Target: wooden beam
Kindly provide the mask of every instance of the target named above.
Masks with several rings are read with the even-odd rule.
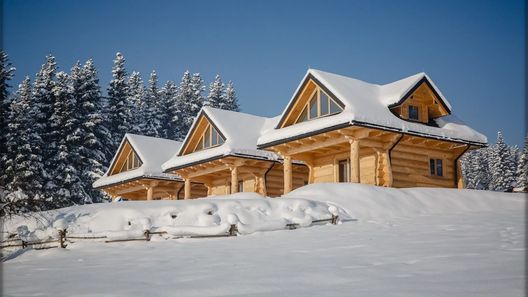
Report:
[[[231,193],[237,193],[238,191],[238,166],[234,166],[231,168]]]
[[[292,161],[291,156],[284,156],[284,163],[283,167],[284,175],[284,192],[282,193],[286,194],[289,193],[292,189]]]
[[[191,199],[191,179],[187,178],[186,180],[185,178],[184,191],[184,200]]]
[[[351,139],[349,140],[350,146],[350,177],[350,181],[354,183],[359,183],[360,181],[360,168],[359,149],[360,145],[359,140],[355,139]]]

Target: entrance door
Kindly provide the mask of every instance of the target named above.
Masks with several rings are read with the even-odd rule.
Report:
[[[342,160],[338,161],[338,182],[349,182],[350,180],[350,172],[349,159],[344,159],[346,160]]]

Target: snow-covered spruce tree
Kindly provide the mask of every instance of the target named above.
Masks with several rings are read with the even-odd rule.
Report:
[[[109,151],[110,144],[112,140],[109,131],[105,126],[102,111],[104,110],[97,71],[91,58],[84,64],[82,68],[80,81],[83,83],[76,88],[74,88],[73,93],[80,109],[81,119],[81,126],[83,130],[81,142],[81,152],[83,164],[82,168],[81,177],[85,190],[88,195],[84,198],[84,203],[91,202],[100,202],[108,199],[100,190],[92,189],[92,183],[106,172],[105,166],[111,161],[105,157],[115,153]]]
[[[204,104],[205,105],[216,108],[225,109],[226,109],[227,106],[225,100],[224,88],[225,88],[223,83],[222,82],[220,75],[216,75],[214,80],[209,86],[209,91],[208,95]]]
[[[186,135],[189,129],[203,104],[203,99],[202,95],[203,89],[203,81],[199,74],[191,75],[189,71],[186,71],[182,78],[179,89],[178,100],[180,107],[180,113],[178,121],[180,129],[177,132],[176,139],[183,139]]]
[[[498,132],[497,143],[490,149],[489,162],[491,174],[490,190],[499,191],[511,191],[515,182],[515,169],[516,171],[515,157],[512,155],[511,150],[506,143],[505,144],[501,131]]]
[[[48,162],[54,180],[53,195],[50,197],[54,208],[58,208],[80,203],[86,195],[81,177],[81,171],[83,167],[83,157],[81,154],[81,145],[83,130],[81,126],[81,113],[76,99],[80,94],[73,94],[78,91],[83,83],[81,73],[81,66],[78,61],[71,69],[71,79],[66,73],[62,72],[56,73],[57,80],[54,89],[54,93],[56,100],[54,106],[54,112],[50,120],[51,127],[54,132],[53,138],[56,140],[56,150]]]
[[[46,181],[43,175],[44,166],[42,155],[43,142],[39,134],[34,131],[39,110],[39,106],[35,105],[33,99],[33,93],[29,77],[26,77],[20,85],[17,92],[16,98],[11,102],[10,109],[8,131],[6,138],[7,151],[6,158],[6,174],[12,178],[7,185],[7,190],[12,193],[17,191],[17,195],[7,195],[2,202],[2,214],[41,210],[46,208],[46,202],[42,194],[42,190]]]
[[[158,80],[156,72],[152,71],[150,75],[146,92],[145,97],[142,108],[143,114],[143,123],[142,130],[144,135],[148,136],[157,137],[161,137],[161,123],[162,119],[161,110],[161,96],[160,91],[158,87]]]
[[[9,61],[7,54],[0,50],[0,188],[4,188],[10,179],[5,173],[6,168],[5,165],[5,157],[7,152],[6,139],[8,127],[8,120],[10,100],[9,99],[9,81],[13,78],[15,70]]]
[[[236,94],[233,83],[229,81],[225,90],[224,99],[225,105],[224,109],[234,111],[240,111],[240,108]]]
[[[178,124],[180,109],[178,98],[178,88],[173,81],[167,81],[161,90],[161,102],[160,109],[162,117],[161,120],[161,137],[163,138],[177,140],[176,136],[180,128]]]
[[[470,189],[476,189],[476,182],[475,178],[476,176],[475,165],[477,161],[477,155],[476,151],[471,151],[467,153],[460,159],[461,165],[462,174],[464,179],[464,184],[465,188]]]
[[[42,65],[41,69],[36,75],[33,87],[33,93],[32,98],[35,114],[35,124],[32,130],[42,139],[46,141],[46,146],[42,147],[42,156],[44,164],[44,170],[42,171],[44,183],[41,194],[46,197],[50,197],[54,188],[52,175],[46,169],[52,168],[49,162],[56,150],[56,134],[50,124],[49,120],[53,113],[53,108],[55,101],[54,91],[55,83],[56,65],[55,58],[51,55],[46,56],[46,63]]]
[[[129,77],[128,82],[128,97],[127,102],[131,115],[129,128],[128,133],[143,134],[143,128],[145,119],[144,110],[145,90],[144,86],[143,81],[139,72],[133,71]]]
[[[131,119],[131,115],[127,99],[128,95],[127,74],[125,67],[125,59],[122,54],[118,52],[114,61],[114,65],[112,71],[113,79],[112,79],[108,88],[108,107],[109,117],[108,122],[110,134],[113,141],[111,149],[112,151],[116,150],[124,134],[128,132],[130,128]]]
[[[519,160],[516,172],[516,191],[527,192],[528,190],[528,136],[526,136],[524,140],[524,146],[520,157]]]

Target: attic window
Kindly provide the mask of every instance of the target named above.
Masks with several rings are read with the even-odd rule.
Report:
[[[133,151],[130,151],[130,152],[127,157],[121,168],[120,172],[132,170],[138,168],[142,165],[142,163],[137,156]]]
[[[409,105],[408,108],[408,116],[410,120],[414,120],[419,121],[419,108],[417,106]]]
[[[296,122],[298,123],[322,117],[338,113],[344,110],[332,99],[323,91],[318,88],[313,94],[308,104],[304,108],[298,118]]]
[[[208,148],[217,146],[222,144],[226,141],[225,140],[218,132],[214,127],[210,126],[205,130],[205,132],[204,133],[198,142],[195,151],[197,151]]]

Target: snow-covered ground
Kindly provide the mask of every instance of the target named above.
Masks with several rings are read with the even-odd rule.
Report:
[[[349,184],[320,184],[307,186],[290,193],[286,199],[257,199],[255,194],[237,194],[236,199],[248,198],[237,202],[228,198],[199,200],[185,206],[181,201],[111,204],[106,212],[101,205],[79,207],[61,210],[62,215],[48,215],[49,220],[40,227],[66,225],[78,232],[115,232],[135,228],[178,225],[166,218],[176,212],[184,226],[221,226],[223,222],[236,220],[248,227],[246,236],[210,239],[176,239],[118,243],[86,242],[70,244],[67,249],[27,250],[15,255],[3,263],[3,295],[11,296],[406,296],[523,296],[524,282],[524,212],[526,199],[524,195],[465,190],[419,189],[400,190]],[[341,217],[356,218],[338,224],[269,232],[248,232],[279,228],[272,223],[295,221],[305,223],[309,220],[329,215],[328,205],[336,205]],[[17,219],[4,224],[9,230],[23,223],[31,233],[38,225]],[[185,218],[185,213],[199,212],[201,219]],[[32,232],[40,237],[47,231]]]

